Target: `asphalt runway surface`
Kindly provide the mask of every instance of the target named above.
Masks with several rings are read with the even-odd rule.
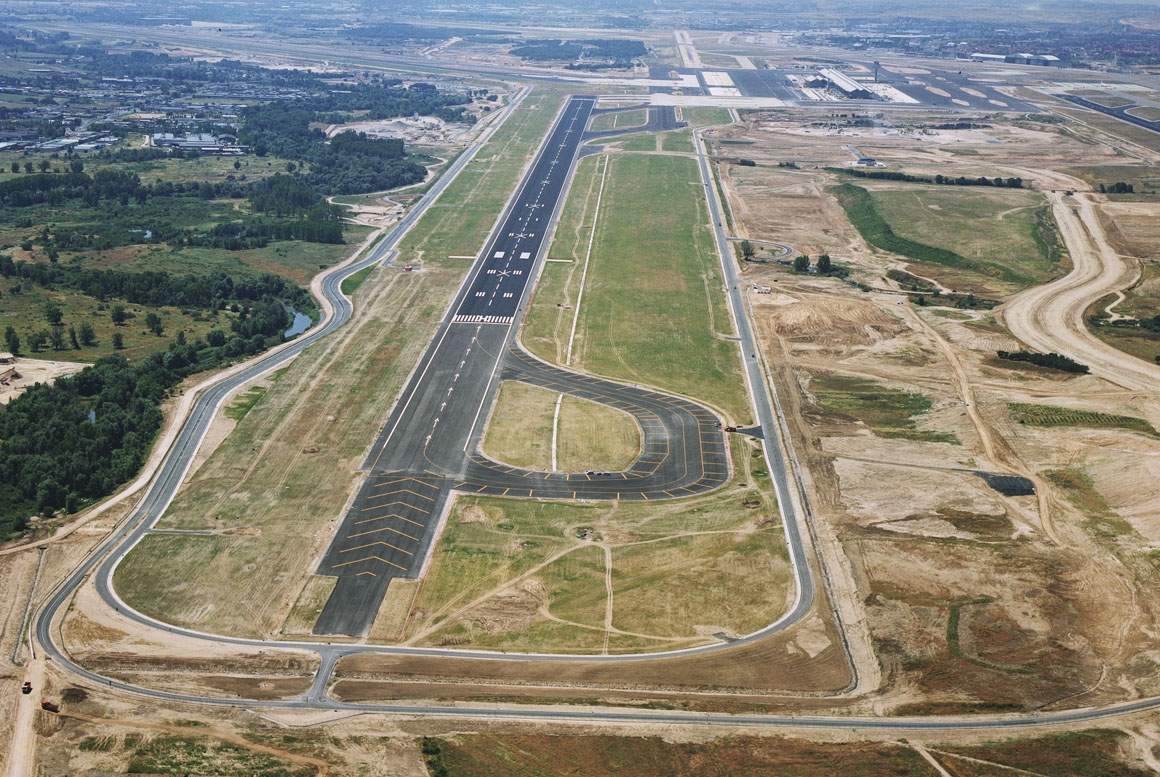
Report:
[[[648,500],[684,496],[720,487],[728,480],[728,463],[723,435],[712,412],[685,400],[560,370],[508,346],[542,248],[569,181],[595,101],[593,97],[573,97],[565,107],[448,314],[400,398],[364,465],[370,472],[316,571],[339,579],[314,628],[314,635],[364,636],[369,632],[392,578],[417,579],[431,549],[452,491],[541,498]],[[493,462],[477,453],[481,430],[497,391],[498,377],[534,383],[616,407],[635,416],[645,435],[641,456],[624,472],[606,474],[530,472]],[[658,127],[676,124],[672,108],[650,110],[650,124]]]

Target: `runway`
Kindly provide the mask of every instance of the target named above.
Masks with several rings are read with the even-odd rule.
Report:
[[[526,498],[651,500],[685,496],[717,488],[729,478],[727,448],[715,414],[691,401],[555,368],[514,347],[514,333],[540,257],[584,141],[593,135],[584,131],[597,101],[595,97],[570,98],[455,300],[364,464],[369,473],[316,572],[339,579],[314,628],[314,635],[364,636],[369,632],[392,578],[418,578],[435,540],[453,491]],[[623,473],[560,473],[523,470],[491,461],[478,452],[481,432],[501,379],[520,380],[615,407],[634,416],[643,433],[642,453]],[[668,124],[675,119],[671,110],[650,111],[650,124]]]

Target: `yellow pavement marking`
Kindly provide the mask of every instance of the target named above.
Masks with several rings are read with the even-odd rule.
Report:
[[[376,556],[371,556],[360,559],[333,565],[332,568],[337,568],[349,565],[360,563],[365,561],[376,560],[401,570],[406,571],[405,567],[399,565]]]
[[[369,535],[384,531],[388,531],[414,541],[418,541],[420,539],[389,527],[384,527],[361,533],[349,535],[348,538],[355,538]]]
[[[404,553],[410,556],[414,554],[410,552],[386,542],[382,541],[374,542],[355,547],[342,550],[341,553],[351,552],[378,545],[380,545],[388,547]]]
[[[387,515],[363,520],[355,522],[353,525],[359,525],[376,521],[383,520],[390,518],[397,518],[405,522],[412,524],[421,528],[425,527],[425,524],[409,519],[397,514],[392,513]]]

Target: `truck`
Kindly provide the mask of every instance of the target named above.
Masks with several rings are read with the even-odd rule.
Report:
[[[46,711],[54,713],[59,713],[60,709],[59,705],[53,702],[46,700],[42,700],[41,704],[41,708]]]
[[[23,683],[21,690],[22,694],[26,695],[30,694],[33,688],[31,682],[27,681]]]

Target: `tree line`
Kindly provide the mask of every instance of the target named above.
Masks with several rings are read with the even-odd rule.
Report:
[[[165,350],[152,353],[134,365],[118,354],[105,357],[75,375],[62,377],[50,385],[38,383],[0,409],[0,518],[18,532],[26,529],[28,516],[63,510],[71,514],[87,503],[108,495],[137,474],[162,423],[159,406],[169,390],[186,376],[240,356],[256,354],[282,339],[292,317],[283,301],[270,294],[241,309],[231,324],[232,337],[220,330],[209,331],[205,341],[185,342],[183,333]]]
[[[1089,372],[1089,367],[1061,354],[1055,353],[1042,354],[1024,350],[1015,352],[997,351],[998,359],[1020,362],[1026,362],[1047,368],[1075,374],[1085,374]]]
[[[908,182],[929,183],[940,185],[967,186],[983,186],[1001,188],[1023,188],[1023,180],[1018,177],[988,179],[984,176],[969,178],[965,176],[952,177],[939,174],[932,177],[903,173],[899,171],[869,170],[854,168],[825,168],[829,171],[862,178]]]
[[[233,303],[245,303],[273,297],[298,310],[305,312],[315,310],[313,299],[305,290],[283,277],[270,273],[235,279],[224,273],[215,271],[204,275],[173,276],[163,271],[123,272],[44,263],[14,261],[10,256],[0,254],[0,277],[25,279],[48,289],[69,289],[102,301],[121,299],[132,303],[154,307],[166,306],[221,310]]]

